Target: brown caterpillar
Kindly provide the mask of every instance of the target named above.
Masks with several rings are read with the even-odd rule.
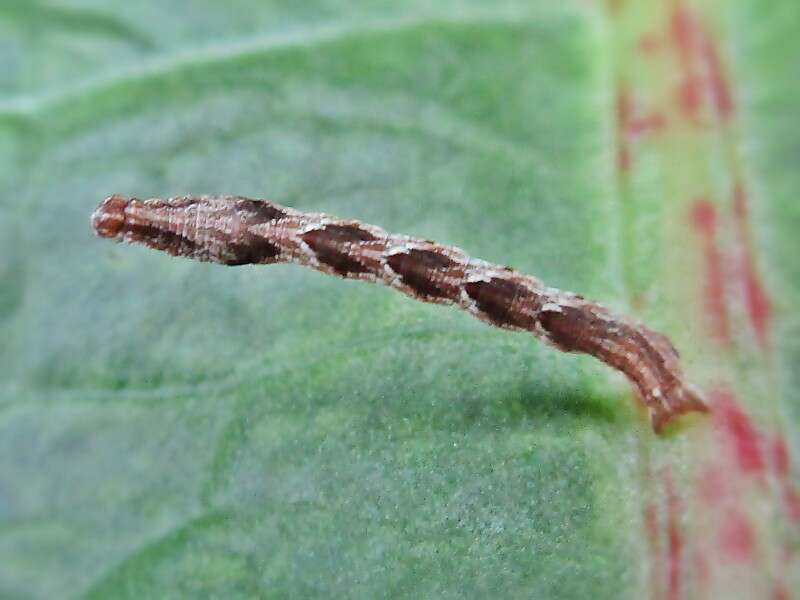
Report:
[[[538,279],[504,267],[468,257],[462,250],[406,236],[390,234],[375,226],[318,213],[305,213],[270,202],[232,196],[187,196],[168,199],[138,200],[115,195],[102,202],[92,215],[92,224],[98,236],[143,245],[178,256],[227,265],[297,263],[340,277],[383,283],[421,301],[445,304],[455,304],[493,326],[518,331],[528,331],[564,352],[586,352],[627,375],[649,409],[652,427],[658,433],[669,419],[684,412],[708,410],[700,395],[684,378],[677,351],[666,337],[629,318],[614,316],[605,308],[578,295],[544,286]]]

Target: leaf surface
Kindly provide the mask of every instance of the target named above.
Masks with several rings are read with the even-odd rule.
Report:
[[[737,590],[758,598],[797,586],[800,507],[791,463],[800,411],[796,314],[799,297],[797,182],[798,43],[790,25],[800,17],[795,2],[778,2],[768,18],[754,1],[677,3],[642,12],[627,3],[477,1],[415,2],[109,2],[72,0],[58,3],[7,1],[0,9],[6,60],[0,66],[0,593],[9,597],[483,597],[686,597]],[[335,279],[293,266],[221,268],[107,243],[92,236],[87,218],[98,201],[115,192],[143,197],[215,192],[264,197],[305,210],[322,211],[462,247],[472,255],[514,267],[638,317],[671,336],[716,409],[711,417],[691,419],[663,438],[654,437],[625,380],[590,358],[559,353],[527,336],[492,329],[454,309],[419,304],[388,289]],[[685,102],[694,84],[699,108]]]

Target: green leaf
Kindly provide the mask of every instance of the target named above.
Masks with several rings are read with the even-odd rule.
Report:
[[[800,405],[798,322],[793,310],[800,303],[797,105],[800,100],[797,2],[688,0],[646,9],[631,3],[483,1],[141,2],[6,0],[0,8],[0,427],[0,596],[15,598],[88,597],[379,597],[672,598],[722,594],[763,597],[800,587],[800,500],[795,483]],[[98,202],[114,192],[142,197],[219,192],[264,197],[305,210],[322,211],[462,247],[473,256],[506,264],[645,320],[674,339],[690,373],[712,400],[714,415],[688,419],[663,438],[653,435],[624,378],[588,357],[558,353],[529,336],[492,329],[455,309],[424,305],[384,288],[339,280],[292,266],[222,268],[112,244],[93,237],[87,218]],[[696,119],[680,93],[693,85],[699,97]],[[717,217],[712,230],[695,220],[710,212]],[[746,212],[733,201],[737,183],[743,190]],[[734,102],[728,113],[718,94],[728,89]],[[694,41],[681,47],[682,26]]]

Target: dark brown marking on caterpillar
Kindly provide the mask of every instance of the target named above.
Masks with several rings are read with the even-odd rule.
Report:
[[[280,255],[280,249],[273,244],[261,238],[249,235],[244,237],[241,242],[232,243],[225,249],[229,257],[222,262],[229,266],[240,266],[250,264],[268,264]]]
[[[412,248],[404,252],[396,253],[388,257],[387,262],[390,268],[401,277],[404,284],[423,295],[432,298],[447,298],[452,295],[454,286],[449,284],[443,276],[447,271],[456,264],[448,257],[430,250]]]
[[[194,253],[199,249],[193,241],[174,232],[168,231],[150,225],[136,224],[127,226],[130,233],[132,242],[139,243],[146,243],[156,249],[161,250],[175,256],[183,256]]]
[[[316,254],[317,259],[333,268],[338,274],[343,275],[369,272],[369,267],[361,263],[357,258],[347,251],[353,243],[372,241],[376,239],[372,234],[354,225],[335,225],[331,224],[302,234],[302,238]]]
[[[286,213],[273,205],[244,198],[237,198],[235,202],[235,212],[241,220],[237,224],[234,217],[233,222],[231,243],[224,246],[229,258],[224,263],[229,266],[237,266],[249,264],[268,264],[275,261],[281,252],[280,248],[264,237],[252,233],[248,227],[275,222],[286,217]],[[234,234],[234,230],[238,235]]]
[[[381,282],[421,301],[455,304],[479,318],[498,327],[527,331],[562,351],[588,353],[627,375],[649,409],[653,428],[659,432],[668,420],[684,412],[708,410],[699,393],[687,382],[681,368],[677,351],[666,337],[629,318],[613,315],[607,309],[578,295],[544,286],[539,280],[505,267],[469,258],[461,250],[428,241],[390,234],[377,227],[315,213],[305,213],[273,203],[238,197],[187,196],[165,200],[142,200],[113,196],[105,200],[92,215],[92,224],[98,235],[199,260],[232,265],[293,262],[347,278]]]
[[[508,325],[525,330],[532,330],[536,322],[535,311],[522,311],[518,308],[532,304],[537,307],[537,295],[520,284],[505,278],[495,277],[487,281],[471,281],[466,283],[464,287],[467,294],[476,303],[478,308],[488,316],[493,324],[501,327]]]
[[[266,223],[278,220],[286,217],[286,212],[271,204],[246,198],[237,198],[235,205],[236,210],[244,214],[245,220],[248,225],[253,225]]]

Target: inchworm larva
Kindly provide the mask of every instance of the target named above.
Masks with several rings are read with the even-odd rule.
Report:
[[[536,279],[505,267],[470,258],[459,249],[401,235],[392,235],[375,226],[316,213],[305,213],[266,201],[230,196],[214,197],[196,196],[143,200],[114,196],[105,200],[92,215],[92,223],[97,235],[164,251],[170,254],[229,265],[295,262],[340,277],[383,283],[421,301],[457,305],[485,322],[506,329],[529,332],[564,352],[586,352],[624,373],[635,386],[650,411],[651,423],[657,433],[669,419],[684,412],[708,410],[699,393],[684,378],[677,351],[666,337],[633,320],[611,314],[607,309],[575,294],[546,287]]]

